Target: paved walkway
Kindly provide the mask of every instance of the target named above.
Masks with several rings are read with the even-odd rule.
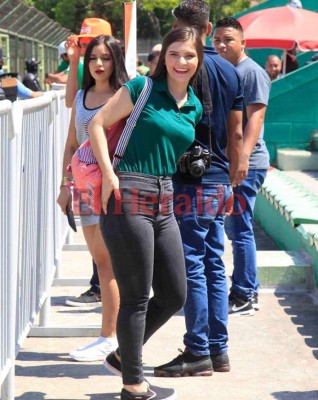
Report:
[[[144,350],[145,375],[154,384],[177,388],[178,400],[318,400],[318,306],[313,304],[313,300],[308,294],[277,294],[264,290],[260,294],[261,310],[252,317],[238,317],[230,319],[229,326],[230,341],[229,352],[232,368],[231,373],[214,373],[213,377],[197,378],[156,378],[152,376],[153,367],[168,361],[178,354],[178,348],[183,348],[184,319],[181,312],[175,316],[149,341]],[[16,400],[103,400],[118,399],[121,386],[120,378],[110,375],[105,369],[101,362],[79,363],[71,360],[68,355],[70,350],[94,340],[94,338],[86,337],[47,338],[29,337],[24,342],[16,362]],[[75,308],[63,306],[67,296],[80,294],[86,287],[52,287],[52,313],[51,324],[59,324],[64,326],[94,324],[100,324],[100,308]],[[63,252],[63,277],[89,276],[91,272],[90,257],[86,251],[76,252]],[[270,242],[261,230],[257,229],[258,250],[274,249],[274,244]],[[231,259],[230,248],[227,244],[225,259],[230,271]],[[82,241],[79,234],[76,241]]]

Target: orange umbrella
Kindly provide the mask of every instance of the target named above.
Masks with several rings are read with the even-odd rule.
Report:
[[[243,28],[247,48],[272,48],[288,50],[293,49],[297,44],[299,49],[303,51],[310,50],[318,50],[318,13],[311,11],[288,6],[279,7],[264,9],[246,14],[238,19]]]

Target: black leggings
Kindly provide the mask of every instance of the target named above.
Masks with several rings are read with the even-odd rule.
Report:
[[[140,383],[144,381],[141,357],[143,344],[173,315],[183,307],[186,297],[186,277],[183,251],[179,229],[173,213],[173,191],[171,179],[134,173],[119,173],[121,201],[115,200],[113,194],[109,201],[107,214],[101,216],[101,230],[106,244],[109,250],[116,279],[119,287],[120,299],[120,306],[117,325],[117,335],[119,344],[124,384],[128,385]],[[155,295],[149,300],[151,285]]]

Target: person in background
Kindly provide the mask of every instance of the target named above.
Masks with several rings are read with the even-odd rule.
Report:
[[[160,43],[153,46],[149,54],[148,53],[147,61],[148,71],[146,74],[147,76],[151,76],[154,72],[156,68],[159,58],[160,53],[162,46],[162,44]]]
[[[38,66],[41,62],[32,57],[31,59],[26,59],[25,64],[27,73],[25,75],[22,82],[25,86],[34,91],[42,91],[42,89],[37,76]]]
[[[50,85],[55,81],[54,77],[59,75],[60,74],[65,74],[69,67],[69,59],[67,53],[66,46],[65,48],[66,41],[62,41],[58,46],[57,48],[58,50],[59,64],[56,71],[53,72],[55,73],[47,73],[45,83],[49,84]],[[66,82],[67,80],[67,76],[65,80]]]
[[[276,55],[269,55],[266,61],[265,65],[265,69],[271,80],[272,81],[279,79],[282,77],[281,70],[282,72],[282,63],[280,58]]]
[[[64,44],[64,50],[66,53],[69,65],[68,70],[68,78],[66,84],[66,96],[65,100],[67,108],[72,106],[75,96],[78,90],[82,87],[83,73],[83,66],[82,57],[89,42],[98,35],[111,35],[111,26],[107,21],[97,18],[85,18],[82,23],[81,30],[79,35],[71,35]],[[93,273],[90,282],[90,288],[86,291],[78,296],[71,297],[66,300],[65,305],[76,307],[89,306],[97,306],[101,304],[100,287],[99,279],[96,264],[93,259]],[[87,356],[91,359],[93,358],[94,346],[91,346],[86,350],[92,353]],[[102,355],[97,354],[97,358],[94,361],[103,359]],[[63,51],[62,47],[60,51]]]
[[[137,58],[137,76],[141,76],[148,75],[149,71],[149,68],[145,65],[144,64],[142,60],[139,60],[139,58]]]
[[[151,52],[158,51],[160,52],[162,48],[162,44],[161,43],[157,43],[159,44],[156,44],[152,47]]]
[[[102,172],[102,204],[101,227],[104,239],[110,253],[114,272],[120,292],[120,306],[117,325],[117,335],[120,349],[106,357],[105,366],[114,373],[123,375],[123,388],[121,392],[121,400],[176,399],[175,390],[153,386],[145,380],[142,365],[142,348],[144,343],[183,306],[186,296],[186,286],[184,262],[180,233],[173,211],[173,190],[171,176],[175,171],[178,159],[194,140],[194,126],[201,120],[202,106],[194,94],[191,84],[200,67],[203,57],[203,46],[200,37],[195,29],[183,27],[171,31],[165,36],[157,68],[151,78],[137,77],[126,83],[102,109],[91,122],[88,129],[92,147]],[[104,132],[109,126],[130,114],[147,79],[152,80],[153,86],[150,95],[134,127],[124,154],[114,173],[109,155]],[[149,297],[153,286],[153,297]]]
[[[154,72],[156,68],[159,59],[160,53],[160,51],[159,50],[155,50],[150,53],[149,54],[147,59],[148,63],[149,70],[147,75],[151,76]]]
[[[43,92],[41,91],[34,91],[26,87],[22,82],[17,79],[17,95],[18,99],[29,99],[39,97],[43,95]]]
[[[68,81],[69,77],[70,65],[70,61],[69,57],[67,53],[66,45],[66,41],[62,41],[58,46],[58,50],[59,58],[62,60],[59,65],[57,69],[54,73],[47,73],[45,82],[50,85],[54,84],[54,83],[66,85]],[[78,63],[77,76],[77,88],[81,88],[83,77],[83,62],[82,60]]]
[[[289,0],[288,5],[293,7],[301,9],[303,8],[302,5],[301,1],[299,0]]]
[[[93,259],[92,263],[93,265],[93,273],[90,282],[90,288],[78,296],[73,296],[66,299],[65,304],[72,307],[83,307],[90,306],[94,307],[102,305],[101,298],[100,287],[97,268],[96,264]],[[70,61],[66,47],[66,41],[62,41],[58,46],[58,54],[61,61],[57,69],[53,74],[47,74],[46,83],[50,84],[57,83],[71,84],[72,77],[69,81]],[[83,64],[82,60],[79,60],[77,68],[77,74],[75,78],[77,83],[77,88],[81,88],[83,79]],[[89,352],[92,354],[87,354],[88,358],[93,361],[99,360],[103,358],[103,354],[94,351],[94,345]],[[80,359],[83,359],[85,353],[81,353]],[[74,357],[77,353],[71,352]],[[94,354],[95,354],[97,358],[94,359]]]
[[[70,64],[66,88],[66,96],[65,101],[67,107],[72,107],[73,101],[77,92],[77,90],[81,88],[81,83],[79,75],[80,67],[82,62],[80,57],[84,55],[87,46],[92,39],[98,35],[112,35],[111,25],[105,20],[98,18],[85,18],[82,23],[81,30],[79,35],[72,35],[67,38],[66,44],[67,54],[69,58]]]
[[[66,45],[66,41],[62,41],[58,46],[58,55],[61,60],[59,64],[56,72],[62,72],[68,69],[70,61],[68,55],[67,56],[67,51],[65,45]]]
[[[285,56],[286,63],[286,67],[285,72],[286,74],[294,71],[298,69],[299,68],[299,64],[297,58],[297,44],[295,44],[294,48],[286,51],[286,58]],[[284,61],[282,64],[282,69],[284,72]]]
[[[219,56],[213,47],[204,46],[204,66],[198,79],[195,83],[198,95],[205,109],[204,116],[196,128],[194,145],[189,149],[189,153],[185,155],[188,162],[181,164],[173,178],[174,184],[176,217],[180,228],[186,265],[187,283],[187,298],[184,308],[186,331],[183,340],[186,349],[173,360],[154,369],[155,376],[175,377],[173,376],[209,376],[216,372],[230,372],[230,363],[228,353],[228,292],[226,271],[222,258],[224,251],[224,220],[232,193],[231,185],[235,186],[245,178],[247,171],[241,168],[239,158],[243,143],[242,124],[243,92],[238,72],[230,63]],[[201,0],[184,0],[173,10],[174,26],[191,26],[199,30],[203,45],[212,31],[212,25],[209,21],[210,9],[207,3]],[[179,212],[184,196],[188,201],[188,206],[183,212]],[[200,158],[196,156],[197,149],[201,154]]]
[[[102,35],[91,40],[85,53],[84,64],[83,89],[78,92],[74,101],[68,135],[66,143],[63,161],[63,177],[59,196],[57,201],[64,213],[66,213],[66,207],[71,207],[72,197],[64,180],[68,181],[67,167],[70,163],[73,155],[78,148],[87,138],[87,127],[89,122],[100,109],[128,79],[122,54],[119,46],[114,37]],[[99,224],[99,216],[80,207],[82,211],[80,216],[82,229],[90,252],[97,265],[101,291],[102,305],[102,325],[101,336],[94,342],[71,352],[69,356],[78,361],[93,361],[104,358],[108,353],[117,348],[116,325],[119,301],[118,288],[113,273],[109,254],[102,237]]]
[[[247,178],[238,186],[234,188],[234,201],[233,214],[228,216],[225,221],[225,231],[232,244],[234,269],[232,275],[232,284],[229,297],[229,315],[237,316],[244,315],[254,315],[255,311],[259,309],[258,294],[259,282],[257,278],[257,270],[256,247],[253,226],[253,212],[257,194],[265,179],[269,165],[269,154],[263,138],[264,132],[264,120],[270,92],[271,82],[267,73],[245,53],[245,43],[242,25],[235,19],[230,17],[217,21],[213,36],[213,43],[219,55],[229,61],[236,67],[242,78],[244,90],[243,149],[240,156],[242,162],[248,170]]]
[[[25,86],[21,81],[16,78],[11,78],[15,80],[14,81],[15,85],[17,88],[16,96],[20,99],[29,99],[38,97],[43,95],[43,91],[34,91]],[[0,48],[0,79],[5,73],[3,67],[5,58],[3,54],[2,48]]]

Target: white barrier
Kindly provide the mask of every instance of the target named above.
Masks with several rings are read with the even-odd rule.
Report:
[[[70,113],[64,106],[64,91],[52,92],[31,100],[16,101],[12,104],[8,101],[0,101],[0,134],[1,152],[0,171],[2,190],[0,201],[0,249],[1,275],[0,336],[1,344],[0,367],[1,400],[14,400],[14,360],[38,313],[41,327],[49,324],[50,288],[59,263],[62,247],[69,229],[65,218],[57,208],[56,200],[61,176],[62,160]]]
[[[14,380],[15,338],[16,301],[17,271],[18,233],[15,215],[15,209],[18,205],[18,201],[16,189],[16,171],[15,169],[17,144],[13,132],[12,109],[12,104],[9,100],[0,101],[0,144],[1,148],[0,169],[1,183],[2,189],[0,199],[0,298],[0,339],[1,343],[0,364],[1,399],[14,399]]]

